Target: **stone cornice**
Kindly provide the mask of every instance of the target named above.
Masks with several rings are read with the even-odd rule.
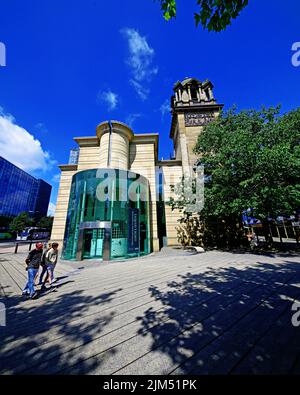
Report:
[[[182,112],[184,112],[203,111],[203,112],[207,110],[219,110],[223,108],[224,106],[224,104],[218,104],[214,102],[210,102],[212,103],[202,103],[204,104],[199,103],[190,105],[189,103],[186,105],[178,106],[178,105],[173,107],[172,110],[172,111],[177,113]]]
[[[58,166],[61,170],[62,171],[77,171],[78,167],[78,165],[76,164],[61,164],[63,165],[58,165]]]
[[[147,134],[135,134],[133,138],[132,142],[137,143],[141,142],[142,143],[149,143],[153,142],[154,143],[158,141],[159,135],[158,133],[149,133]]]
[[[99,146],[99,141],[98,137],[90,136],[92,137],[77,137],[73,138],[78,144],[81,147],[88,147]]]
[[[176,166],[182,166],[182,161],[177,159],[173,159],[169,160],[160,160],[157,162],[158,166],[163,166],[161,167],[165,166],[167,167]]]

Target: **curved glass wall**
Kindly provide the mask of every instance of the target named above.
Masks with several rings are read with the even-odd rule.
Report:
[[[94,259],[100,258],[107,259],[116,259],[129,258],[144,255],[150,252],[149,190],[149,185],[147,179],[133,172],[115,169],[93,169],[79,172],[74,175],[72,181],[67,217],[62,258],[67,260]]]

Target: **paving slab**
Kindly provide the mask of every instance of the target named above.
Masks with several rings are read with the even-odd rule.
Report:
[[[195,255],[180,249],[164,249],[159,253],[138,259],[106,263],[99,261],[70,262],[60,260],[56,268],[57,286],[54,291],[41,292],[35,301],[20,296],[26,281],[24,262],[29,248],[22,245],[16,255],[10,247],[0,248],[0,298],[6,307],[6,327],[0,327],[0,374],[216,374],[299,373],[300,347],[300,328],[292,327],[292,303],[300,297],[300,257],[295,254],[258,254],[211,251]]]

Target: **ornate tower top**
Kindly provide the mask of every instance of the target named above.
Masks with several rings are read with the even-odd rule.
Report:
[[[176,107],[188,106],[189,107],[216,103],[213,93],[213,85],[208,79],[202,82],[197,79],[193,78],[186,78],[182,81],[176,82],[173,88],[175,95],[172,96],[172,100],[171,105],[173,110]]]
[[[213,84],[208,80],[202,82],[195,78],[186,78],[182,81],[177,81],[173,87],[174,94],[171,98],[172,118],[170,137],[173,141],[175,154],[176,159],[181,159],[184,170],[184,174],[188,174],[190,167],[196,163],[197,158],[193,151],[199,135],[205,126],[212,121],[219,115],[223,105],[216,102],[213,93]]]
[[[223,107],[223,104],[218,104],[214,97],[213,90],[214,86],[208,79],[203,82],[195,78],[186,78],[182,81],[177,81],[172,88],[175,94],[171,97],[172,123],[170,133],[170,138],[173,138],[177,124],[179,114],[184,114],[185,124],[186,127],[193,126],[204,126],[216,116],[220,112]]]

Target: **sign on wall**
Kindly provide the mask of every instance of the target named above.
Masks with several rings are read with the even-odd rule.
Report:
[[[129,208],[128,211],[128,253],[138,253],[140,248],[140,236],[139,232],[140,228],[139,223],[139,209],[135,208]]]
[[[209,112],[203,113],[189,112],[187,113],[185,113],[185,126],[204,126],[215,119],[214,114],[215,113]]]

